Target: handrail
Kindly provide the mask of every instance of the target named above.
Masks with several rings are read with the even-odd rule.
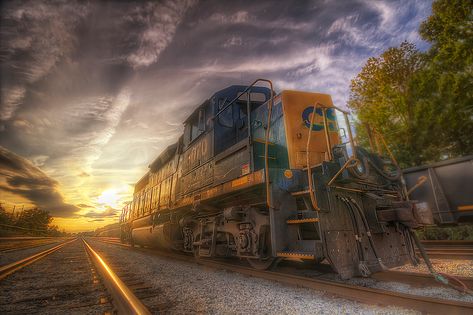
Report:
[[[313,110],[310,122],[310,124],[308,132],[308,136],[306,146],[306,157],[307,173],[308,179],[309,193],[312,205],[315,210],[319,211],[321,209],[319,209],[313,188],[312,175],[312,171],[310,165],[310,157],[309,153],[311,136],[312,136],[312,129],[314,125],[314,119],[318,105],[324,106],[322,105],[324,104],[317,103],[313,106]]]
[[[268,112],[267,125],[265,135],[265,171],[266,201],[268,208],[272,208],[270,192],[270,187],[269,164],[269,158],[268,160],[269,152],[269,140],[271,124],[272,109],[274,101],[274,97],[273,93],[274,93],[272,81],[263,79],[260,80],[264,81],[269,83],[271,91],[271,96],[270,101],[268,105]]]
[[[255,84],[259,82],[260,81],[269,83],[271,87],[271,100],[273,97],[273,86],[271,81],[266,79],[256,79],[255,81],[248,86],[241,92],[232,100],[228,103],[214,115],[213,119],[214,119],[218,116],[224,111],[231,105],[236,101],[244,94],[250,90],[251,88],[255,86]]]
[[[327,153],[329,160],[332,160],[333,158],[331,150],[331,144],[326,113],[327,109],[332,108],[341,112],[344,116],[348,131],[349,141],[352,148],[352,155],[341,168],[328,183],[328,186],[331,186],[335,179],[339,176],[342,171],[348,167],[352,167],[356,166],[359,161],[357,158],[357,156],[350,124],[348,117],[349,112],[341,109],[338,107],[333,105],[331,106],[326,106],[317,102],[313,107],[313,113],[311,119],[308,136],[306,148],[306,159],[308,179],[309,191],[310,196],[312,205],[316,210],[320,210],[317,204],[317,201],[313,190],[312,183],[312,175],[311,171],[309,154],[310,142],[312,134],[312,129],[314,124],[313,119],[314,119],[317,108],[321,108],[323,112],[323,118],[325,138],[327,147]],[[356,164],[352,164],[353,160]]]
[[[356,155],[356,150],[352,133],[350,123],[348,117],[348,112],[342,111],[344,115],[346,125],[347,125],[348,132],[350,144],[352,148],[352,153],[353,157],[358,164],[357,153]]]
[[[398,168],[399,166],[399,165],[392,152],[389,148],[382,134],[375,128],[373,128],[374,133],[381,139],[381,141],[389,155],[391,159]]]
[[[326,140],[327,150],[327,152],[329,160],[332,160],[331,144],[329,132],[328,128],[328,124],[326,114],[326,110],[327,110],[324,106],[322,109],[324,128],[324,132]],[[313,113],[313,117],[315,114],[316,113]]]

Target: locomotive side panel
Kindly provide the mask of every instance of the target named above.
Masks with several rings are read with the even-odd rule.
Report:
[[[213,179],[213,164],[211,160],[212,152],[212,133],[208,132],[207,134],[203,135],[190,144],[188,148],[182,153],[182,160],[181,175],[179,179],[179,194],[184,195],[197,190],[212,183]]]
[[[250,157],[248,141],[246,138],[239,143],[231,147],[217,156],[216,155],[215,162],[215,175],[214,173],[215,184],[219,184],[244,175],[248,174],[250,169]]]

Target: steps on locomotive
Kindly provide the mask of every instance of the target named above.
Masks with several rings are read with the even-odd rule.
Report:
[[[319,220],[315,211],[310,210],[306,210],[304,211],[300,211],[296,214],[287,218],[286,221],[287,224],[296,224],[311,223],[315,223],[319,222]]]
[[[277,252],[277,257],[286,258],[293,258],[311,260],[315,260],[315,252],[306,252],[298,251],[300,252],[294,251],[279,251],[281,252]]]
[[[321,248],[321,240],[298,240],[291,247],[285,250],[279,251],[276,253],[277,257],[286,258],[293,258],[311,260],[315,260],[317,256],[316,248]]]

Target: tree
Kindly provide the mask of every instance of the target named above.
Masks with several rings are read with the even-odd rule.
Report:
[[[404,41],[398,48],[390,48],[378,57],[369,58],[367,62],[355,79],[352,80],[350,96],[348,106],[354,109],[360,122],[357,126],[357,133],[359,138],[367,140],[364,125],[367,124],[375,128],[384,135],[394,154],[402,165],[408,165],[417,162],[418,158],[411,148],[417,146],[416,127],[416,104],[412,97],[412,92],[410,82],[415,75],[422,67],[422,56],[413,44]]]
[[[432,14],[428,19],[421,24],[419,32],[423,39],[431,43],[431,47],[426,54],[428,62],[412,83],[415,88],[415,97],[419,106],[430,114],[432,118],[432,122],[423,127],[435,130],[433,135],[436,139],[440,157],[450,157],[473,154],[473,37],[473,2],[469,0],[438,0],[433,3]]]
[[[363,127],[366,123],[378,130],[383,134],[401,165],[406,167],[473,153],[473,53],[473,2],[469,0],[438,0],[433,3],[432,16],[422,23],[419,31],[421,36],[432,45],[426,53],[420,53],[413,44],[405,42],[396,48],[390,48],[377,58],[370,58],[356,78],[352,80],[350,97],[348,104],[356,113],[359,120],[356,131],[362,142],[366,140],[366,133]]]
[[[10,213],[9,215],[4,208],[0,205],[0,224],[4,224],[8,225],[12,224],[11,219]]]
[[[20,227],[25,228],[32,230],[41,231],[47,232],[49,224],[52,222],[52,217],[50,216],[48,211],[37,208],[29,209],[22,212],[18,218],[16,225]]]

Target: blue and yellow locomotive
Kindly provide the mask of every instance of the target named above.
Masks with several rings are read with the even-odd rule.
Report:
[[[149,170],[136,184],[133,199],[123,210],[121,218],[122,241],[145,246],[157,246],[191,253],[199,257],[245,257],[254,268],[268,268],[280,259],[325,260],[344,278],[370,273],[416,260],[411,229],[432,223],[430,211],[408,200],[399,169],[394,161],[356,146],[350,128],[347,113],[334,106],[330,95],[286,90],[276,95],[269,80],[259,79],[249,86],[231,86],[216,93],[197,108],[184,123],[184,132],[177,142],[166,149],[150,164]],[[345,128],[340,127],[337,117],[342,117]],[[255,85],[267,83],[269,88]]]

